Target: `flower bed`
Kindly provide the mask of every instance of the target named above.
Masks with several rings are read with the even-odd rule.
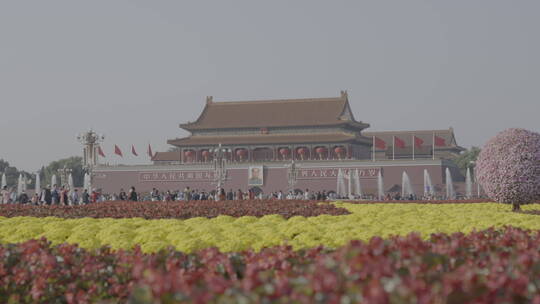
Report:
[[[279,215],[252,216],[234,217],[221,215],[213,218],[191,218],[186,220],[170,219],[147,220],[140,218],[90,218],[66,219],[55,217],[22,217],[0,218],[0,243],[18,243],[33,239],[44,237],[56,244],[67,242],[72,244],[76,243],[85,248],[97,248],[106,244],[115,249],[130,249],[139,244],[144,252],[154,252],[172,245],[178,250],[188,253],[205,248],[214,246],[225,252],[231,252],[289,244],[295,249],[311,248],[321,245],[336,249],[352,240],[367,240],[376,236],[386,238],[392,235],[405,235],[416,231],[426,238],[432,233],[472,232],[471,231],[507,225],[531,229],[540,229],[540,222],[537,215],[512,213],[506,205],[494,203],[462,204],[362,204],[334,203],[338,207],[346,208],[351,214],[338,216],[326,215],[311,217],[296,216],[286,219]],[[540,205],[528,205],[523,208],[530,211],[540,210]]]
[[[333,215],[339,215],[350,214],[346,209],[338,208],[331,204],[322,204],[316,201],[290,200],[242,200],[238,201],[201,201],[179,202],[107,202],[78,206],[51,206],[13,205],[0,205],[0,216],[9,217],[25,216],[42,217],[81,218],[85,217],[100,218],[131,218],[138,217],[148,219],[166,219],[170,218],[181,219],[186,219],[198,217],[212,218],[221,215],[226,215],[234,217],[251,216],[260,217],[266,215],[275,214],[287,218],[298,216],[310,217],[324,214]]]
[[[540,280],[540,233],[508,227],[502,230],[489,230],[467,234],[436,234],[427,241],[415,234],[387,239],[374,238],[367,242],[354,241],[336,250],[316,248],[298,252],[289,247],[274,247],[257,252],[223,254],[212,248],[187,255],[168,249],[155,254],[143,254],[139,250],[112,252],[105,248],[90,252],[71,245],[51,247],[44,241],[31,241],[17,245],[0,245],[0,302],[25,303],[31,302],[52,303],[88,303],[102,301],[144,303],[272,302],[331,303],[365,302],[370,303],[538,303]]]
[[[380,201],[358,200],[354,200],[350,201],[345,199],[344,202],[356,204],[380,204],[389,203],[412,204],[462,204],[481,203],[485,203],[487,199],[468,199],[464,200],[392,200]]]

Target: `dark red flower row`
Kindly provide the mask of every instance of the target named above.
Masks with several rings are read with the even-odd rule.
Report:
[[[348,203],[359,204],[363,204],[396,203],[404,203],[427,204],[461,204],[480,203],[493,202],[489,199],[485,198],[483,199],[475,199],[453,200],[396,200],[374,201],[370,201],[364,200],[356,201],[352,201],[344,200]]]
[[[508,227],[501,230],[487,230],[468,234],[438,234],[425,241],[415,234],[388,239],[374,238],[367,242],[355,241],[334,251],[322,248],[294,252],[289,246],[265,249],[260,252],[221,253],[214,249],[207,249],[195,254],[186,255],[172,250],[164,250],[155,254],[143,254],[139,250],[112,252],[105,248],[90,253],[73,245],[50,246],[45,240],[0,246],[0,302],[26,303],[30,302],[53,303],[92,303],[100,301],[144,303],[272,302],[329,303],[359,302],[374,303],[540,303],[540,233]]]
[[[107,202],[78,206],[43,206],[21,205],[0,205],[0,216],[8,217],[23,216],[43,217],[52,216],[66,218],[80,218],[84,217],[103,218],[126,218],[139,217],[147,219],[156,219],[169,218],[186,219],[196,217],[203,217],[212,218],[221,215],[227,215],[235,217],[248,216],[255,216],[259,217],[272,214],[277,214],[287,218],[298,216],[312,217],[324,214],[333,215],[339,215],[350,214],[346,209],[336,207],[331,204],[322,204],[316,201],[290,200],[240,200],[238,201],[201,201],[179,202]]]

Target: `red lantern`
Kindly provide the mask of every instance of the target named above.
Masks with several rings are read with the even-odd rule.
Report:
[[[236,151],[236,155],[242,160],[246,157],[247,153],[247,150],[245,149],[237,149]]]
[[[279,149],[280,154],[284,157],[284,158],[290,154],[290,150],[287,148],[283,148]]]
[[[184,152],[184,154],[185,158],[189,161],[193,161],[194,155],[195,157],[195,152],[192,150],[188,150]]]
[[[308,152],[308,149],[304,147],[302,147],[297,149],[297,153],[300,155],[302,160],[303,160]]]
[[[317,147],[319,148],[315,148],[317,149],[315,150],[317,154],[318,154],[320,159],[322,159],[322,155],[326,152],[326,148],[324,147]]]
[[[245,149],[238,149],[236,152],[237,156],[245,156],[247,152]]]
[[[336,147],[334,150],[334,151],[338,156],[340,159],[342,155],[345,151],[345,149],[343,147],[339,146],[340,147]]]
[[[201,153],[205,160],[207,160],[209,158],[210,154],[211,153],[207,150],[203,150]]]

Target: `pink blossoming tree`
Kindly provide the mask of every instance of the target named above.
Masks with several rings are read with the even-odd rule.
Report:
[[[540,198],[540,134],[523,129],[511,128],[500,133],[488,141],[482,149],[476,163],[477,177],[480,184],[488,196],[495,201],[501,203],[512,204],[514,211],[520,211],[520,205],[529,203]]]

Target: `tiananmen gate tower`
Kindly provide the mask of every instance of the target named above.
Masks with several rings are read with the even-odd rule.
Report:
[[[208,192],[216,189],[216,170],[215,151],[218,146],[225,152],[222,156],[226,172],[221,186],[227,191],[231,189],[244,191],[251,189],[265,193],[290,189],[291,163],[294,162],[296,168],[293,188],[297,191],[336,191],[339,170],[346,174],[351,169],[358,174],[364,194],[373,195],[377,194],[377,178],[379,174],[383,175],[385,191],[400,191],[403,171],[409,176],[415,193],[420,196],[424,191],[423,175],[425,169],[430,174],[435,190],[439,192],[444,190],[446,168],[451,169],[453,181],[458,185],[465,180],[451,159],[464,149],[457,144],[452,128],[441,130],[391,131],[378,132],[368,130],[369,124],[356,119],[350,105],[347,92],[342,90],[339,97],[249,101],[235,101],[217,102],[208,97],[201,113],[195,122],[180,123],[180,127],[190,133],[188,137],[170,139],[166,142],[175,148],[173,152],[157,152],[152,159],[153,165],[119,166],[98,165],[94,171],[94,186],[106,193],[116,192],[121,188],[136,187],[138,191],[148,191],[154,188],[162,190],[180,190],[186,187]],[[250,173],[261,174],[258,178],[251,177]]]

